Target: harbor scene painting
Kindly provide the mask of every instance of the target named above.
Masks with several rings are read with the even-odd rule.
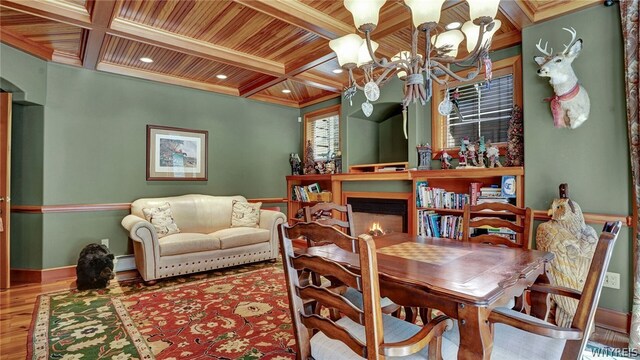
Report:
[[[207,145],[208,131],[203,131],[159,126],[147,125],[147,180],[207,180]]]

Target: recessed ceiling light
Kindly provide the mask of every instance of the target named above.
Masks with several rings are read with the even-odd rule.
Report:
[[[217,78],[222,80],[227,79],[227,76],[223,74],[219,74],[215,76],[217,77]]]
[[[283,93],[287,94],[292,92],[290,91],[292,90],[287,89],[283,89],[282,92]]]
[[[448,30],[452,30],[461,28],[462,24],[459,22],[452,22],[445,26],[445,29]]]
[[[341,68],[337,69],[333,69],[332,72],[336,74],[339,74],[343,72],[343,69],[339,69]]]
[[[147,57],[143,57],[139,59],[141,61],[145,63],[152,63],[153,61],[153,59]]]

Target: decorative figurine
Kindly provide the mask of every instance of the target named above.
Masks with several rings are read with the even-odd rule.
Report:
[[[502,164],[500,163],[499,156],[499,151],[498,147],[494,145],[493,145],[490,140],[487,144],[488,146],[486,153],[489,163],[489,168],[500,167],[502,167]]]
[[[440,158],[441,162],[441,169],[449,169],[451,168],[451,164],[450,161],[452,158],[452,156],[448,154],[446,150],[443,149],[441,152]]]
[[[590,226],[586,225],[580,206],[568,197],[568,184],[560,184],[560,198],[554,199],[548,214],[551,215],[551,220],[539,225],[536,234],[536,243],[538,250],[552,252],[555,256],[547,268],[550,279],[554,284],[582,291],[596,247],[598,240],[598,233]],[[555,320],[557,325],[561,327],[570,327],[577,308],[577,301],[557,295],[551,295],[551,299],[556,305]]]
[[[474,167],[478,167],[478,163],[476,159],[476,153],[475,144],[471,143],[470,142],[467,146],[467,161],[473,164]]]
[[[336,154],[332,154],[331,157],[333,159],[335,166],[335,173],[337,174],[342,173],[342,159],[341,152],[342,151],[338,150],[334,153]]]
[[[317,170],[317,173],[321,174],[325,174],[325,164],[323,161],[319,161],[315,163],[315,170]]]
[[[485,167],[484,154],[486,150],[485,142],[484,140],[484,136],[481,136],[478,142],[478,164],[479,166],[484,168]]]
[[[467,145],[469,144],[469,140],[468,137],[464,137],[461,142],[460,150],[458,154],[459,156],[459,163],[458,168],[462,168],[466,167],[467,163]]]
[[[431,158],[432,150],[431,145],[428,144],[424,145],[419,145],[415,148],[417,148],[418,156],[418,170],[431,170]]]
[[[325,163],[325,173],[328,174],[334,174],[335,172],[335,165],[334,160],[332,160]]]
[[[459,88],[456,88],[452,95],[452,99],[453,109],[461,122],[462,121],[464,120],[462,115],[460,111],[459,104],[460,93]]]
[[[301,175],[301,167],[300,165],[301,161],[298,154],[296,153],[291,153],[289,159],[289,160],[291,167],[291,174],[294,175]]]
[[[306,152],[304,166],[304,174],[316,174],[314,155],[313,146],[310,139],[309,141],[308,139],[306,147]]]

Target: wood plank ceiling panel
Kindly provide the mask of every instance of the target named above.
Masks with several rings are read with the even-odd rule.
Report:
[[[339,74],[332,73],[334,69],[341,69],[336,58],[333,59],[324,63],[312,69],[302,73],[302,74],[309,73],[325,77],[326,78],[341,82],[344,86],[348,84],[348,73],[345,71]]]
[[[0,21],[3,29],[12,33],[12,34],[20,36],[61,53],[67,54],[74,57],[79,57],[81,47],[83,31],[81,28],[57,22],[47,19],[27,14],[4,8],[0,8]]]
[[[339,94],[311,87],[310,87],[290,79],[275,85],[268,89],[262,91],[255,96],[257,97],[264,96],[282,99],[300,103],[307,101],[311,99],[334,95],[339,97]],[[284,93],[281,91],[286,89],[291,90],[291,93]]]
[[[162,2],[147,0],[125,0],[120,10],[119,17],[142,24],[214,44],[256,56],[279,62],[283,62],[289,58],[292,51],[304,51],[307,47],[311,48],[324,42],[320,37],[316,35],[229,0],[193,0],[185,1],[171,0]]]
[[[113,64],[129,68],[181,78],[216,85],[238,88],[248,83],[261,80],[265,77],[272,78],[272,77],[236,67],[158,47],[113,36],[107,36],[101,57],[102,62]],[[153,63],[145,63],[139,60],[142,56],[153,59]],[[217,79],[218,74],[226,75],[227,79]]]

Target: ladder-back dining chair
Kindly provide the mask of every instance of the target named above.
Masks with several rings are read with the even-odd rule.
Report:
[[[530,287],[530,291],[544,294],[548,296],[552,294],[564,296],[578,300],[578,307],[570,327],[559,327],[538,318],[505,308],[496,308],[490,314],[488,320],[493,325],[493,350],[491,358],[495,360],[540,359],[556,359],[571,360],[580,359],[589,338],[589,332],[592,327],[596,310],[607,268],[610,262],[615,242],[620,230],[622,223],[618,221],[606,224],[599,238],[586,280],[584,288],[581,292],[570,288],[555,286],[547,284],[535,284]],[[453,342],[460,341],[455,330],[447,333]]]
[[[531,248],[532,231],[533,223],[533,211],[529,208],[520,208],[510,204],[500,203],[485,203],[477,205],[465,205],[463,216],[463,241],[496,245],[502,245],[510,247]],[[506,228],[516,233],[516,240],[515,242],[505,237],[492,234],[484,234],[471,237],[471,228],[483,227],[483,226],[495,228]],[[507,220],[503,215],[509,215],[514,221]],[[497,217],[496,214],[490,212],[498,212],[501,217]],[[483,211],[487,211],[486,216],[481,215]]]
[[[290,226],[286,224],[283,228],[284,234],[291,239],[301,239],[305,241],[304,246],[308,247],[334,244],[344,250],[356,253],[357,249],[352,237],[328,224],[321,224],[317,222],[300,222]],[[361,309],[363,300],[361,294],[355,289],[345,285],[336,278],[331,276],[327,276],[331,284],[329,287],[332,291],[340,293]],[[400,307],[387,298],[380,298],[380,302],[383,313],[388,314],[393,314],[398,316]],[[303,272],[299,280],[305,282],[308,275]],[[320,285],[321,281],[320,277],[312,278],[316,285]]]
[[[358,238],[344,237],[353,243],[346,247],[354,249],[358,255],[360,272],[356,273],[329,259],[304,252],[299,255],[295,255],[291,239],[287,234],[286,225],[280,225],[279,232],[281,248],[291,312],[298,349],[298,359],[334,360],[378,359],[387,356],[402,356],[407,359],[440,359],[443,339],[442,335],[448,324],[448,319],[445,315],[435,318],[427,326],[421,327],[381,313],[379,300],[380,296],[375,243],[370,235],[362,235]],[[363,309],[359,308],[345,297],[313,283],[301,284],[297,273],[304,270],[310,272],[314,276],[333,276],[360,293],[363,300]],[[320,313],[310,312],[303,304],[309,300],[314,301],[329,309],[334,309],[345,316],[335,321]],[[447,351],[453,351],[454,346],[447,341]]]
[[[352,208],[350,204],[344,205],[340,205],[328,202],[329,203],[318,203],[312,206],[305,206],[303,209],[305,222],[310,222],[315,221],[324,224],[334,226],[338,226],[340,230],[351,236],[356,236],[354,228],[354,224]]]

